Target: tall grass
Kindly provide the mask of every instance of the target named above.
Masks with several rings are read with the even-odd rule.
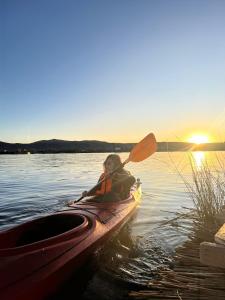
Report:
[[[191,159],[192,183],[185,181],[189,194],[194,204],[195,218],[194,224],[195,224],[204,236],[208,234],[208,236],[212,236],[217,231],[221,224],[217,217],[221,212],[224,207],[225,203],[225,171],[222,167],[222,165],[220,162],[220,170],[217,170],[210,168],[206,161],[200,168],[196,168],[196,167]]]
[[[189,222],[191,221],[193,225],[191,230],[190,237],[197,238],[201,240],[209,241],[214,240],[214,235],[222,224],[221,219],[217,217],[222,215],[225,223],[225,173],[224,156],[221,160],[218,156],[215,157],[214,164],[209,165],[207,161],[201,162],[201,164],[197,164],[193,154],[188,153],[189,163],[187,166],[185,163],[185,168],[189,167],[191,170],[191,178],[186,176],[180,168],[181,163],[177,164],[170,155],[170,159],[172,163],[172,170],[176,172],[180,177],[185,185],[189,196],[193,202],[193,208],[186,208],[188,212],[187,213],[181,212],[175,212],[176,217],[162,223],[164,225],[170,224],[172,226],[179,226],[181,229],[185,220]],[[183,222],[178,222],[178,220],[183,220]]]

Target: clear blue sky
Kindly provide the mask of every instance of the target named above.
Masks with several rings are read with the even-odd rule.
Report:
[[[184,140],[189,133],[204,132],[213,136],[215,140],[225,140],[225,0],[146,0],[115,0],[111,1],[107,0],[59,0],[0,0],[0,136],[0,140],[10,142],[31,142],[36,140],[54,138],[74,140],[93,139],[126,142],[136,142],[150,131],[154,132],[159,140]]]

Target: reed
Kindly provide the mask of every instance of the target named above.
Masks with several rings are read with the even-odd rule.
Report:
[[[196,165],[194,157],[189,155],[190,166],[191,170],[191,178],[183,175],[182,171],[180,171],[178,166],[173,161],[173,166],[180,177],[186,186],[188,196],[193,200],[193,208],[181,207],[186,209],[188,212],[176,212],[174,218],[164,222],[160,225],[174,225],[179,220],[191,221],[193,225],[191,231],[193,235],[201,240],[210,241],[214,239],[214,235],[222,224],[220,218],[217,217],[223,214],[224,221],[225,223],[225,167],[222,160],[217,157],[217,167],[214,165],[209,165],[207,161],[201,164],[201,166]],[[184,222],[180,222],[178,227],[181,227]]]
[[[196,168],[196,167],[191,160],[192,180],[193,181],[189,182],[185,181],[186,186],[194,205],[195,217],[194,224],[202,234],[206,235],[210,238],[218,229],[220,227],[220,223],[217,217],[221,212],[224,207],[225,203],[225,170],[221,169],[217,170],[211,167],[210,168],[206,161],[200,168]]]

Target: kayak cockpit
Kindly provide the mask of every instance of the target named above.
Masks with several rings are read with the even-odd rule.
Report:
[[[49,240],[48,242],[52,240],[56,243],[61,241],[61,240],[65,241],[66,239],[81,233],[88,228],[88,221],[86,217],[80,214],[64,212],[65,213],[59,213],[36,219],[8,230],[0,234],[0,251],[4,249],[22,247],[43,241]]]
[[[81,215],[71,214],[68,215],[62,214],[54,215],[52,215],[45,218],[38,219],[31,225],[34,225],[27,230],[28,231],[23,232],[19,239],[17,240],[16,245],[18,247],[37,242],[57,236],[62,234],[75,228],[80,228],[80,227],[85,221],[85,217]]]

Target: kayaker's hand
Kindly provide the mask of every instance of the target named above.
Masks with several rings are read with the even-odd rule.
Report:
[[[82,193],[82,197],[87,197],[88,193],[89,192],[85,191]]]

